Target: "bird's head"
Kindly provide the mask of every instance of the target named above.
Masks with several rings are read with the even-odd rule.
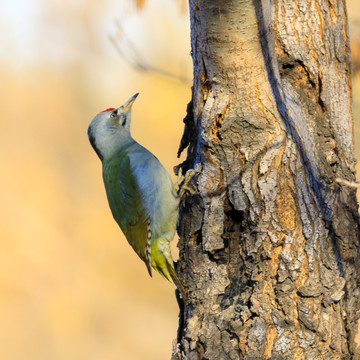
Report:
[[[131,108],[135,100],[139,94],[137,93],[129,99],[125,104],[117,108],[109,108],[96,115],[91,122],[88,129],[88,136],[91,144],[97,154],[102,161],[103,159],[124,147],[133,141],[130,134],[131,112]]]

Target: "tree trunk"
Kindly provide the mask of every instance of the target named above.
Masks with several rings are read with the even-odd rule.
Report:
[[[192,54],[194,66],[193,100],[189,105],[180,152],[189,144],[187,166],[199,171],[196,181],[199,193],[188,197],[182,211],[180,226],[180,259],[177,270],[188,291],[188,300],[177,346],[173,353],[173,359],[360,359],[359,246],[359,222],[355,190],[340,180],[354,181],[355,175],[352,135],[350,60],[345,0],[227,0],[190,0]]]

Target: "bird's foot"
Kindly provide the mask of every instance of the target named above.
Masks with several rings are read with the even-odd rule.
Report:
[[[177,179],[174,186],[177,193],[183,206],[184,206],[185,200],[187,194],[194,195],[198,193],[190,183],[195,175],[197,175],[199,172],[192,169],[188,170],[183,176],[182,169],[183,168],[179,168],[177,176]]]

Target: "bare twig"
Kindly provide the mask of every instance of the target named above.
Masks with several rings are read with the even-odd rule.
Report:
[[[114,46],[117,51],[124,60],[132,67],[136,70],[139,71],[153,72],[182,82],[190,83],[191,79],[181,75],[177,75],[171,72],[166,71],[162,69],[151,65],[144,60],[133,43],[126,34],[119,20],[116,20],[117,31],[115,35],[108,35],[109,39]]]
[[[359,188],[360,186],[360,184],[355,182],[351,182],[347,180],[339,178],[337,178],[336,177],[335,182],[341,185],[347,186],[353,188]]]

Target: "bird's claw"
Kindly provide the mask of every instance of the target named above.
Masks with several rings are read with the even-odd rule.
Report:
[[[194,195],[199,193],[190,185],[190,183],[195,175],[197,175],[199,172],[195,170],[191,169],[186,172],[183,176],[182,169],[181,167],[178,171],[177,179],[174,186],[177,193],[183,206],[184,206],[185,200],[187,194]]]

